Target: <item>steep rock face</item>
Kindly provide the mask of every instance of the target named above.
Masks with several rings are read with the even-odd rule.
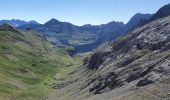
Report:
[[[112,89],[120,87],[129,83],[131,83],[135,82],[135,84],[133,85],[140,86],[144,86],[155,82],[156,81],[168,78],[169,76],[168,72],[169,73],[170,71],[168,66],[170,57],[169,45],[170,41],[170,17],[166,17],[166,18],[161,19],[150,23],[142,27],[137,29],[130,33],[126,36],[110,44],[111,50],[109,54],[105,55],[101,55],[107,52],[108,53],[108,51],[103,51],[103,49],[100,50],[101,53],[92,55],[91,59],[88,66],[99,69],[96,75],[92,76],[93,80],[99,80],[95,83],[91,83],[93,87],[88,91],[95,93],[95,94],[102,93],[102,91],[106,91],[108,87],[109,88]],[[105,60],[101,62],[100,58],[101,59],[105,59]]]

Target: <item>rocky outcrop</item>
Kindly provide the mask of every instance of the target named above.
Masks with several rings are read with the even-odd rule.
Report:
[[[151,73],[150,73],[147,75],[137,83],[138,88],[139,86],[143,86],[153,83],[158,80],[159,80],[160,76],[160,75],[155,73],[155,72]]]
[[[101,64],[106,60],[105,55],[106,57],[109,53],[110,52],[106,52],[100,53],[102,52],[96,52],[96,53],[92,55],[89,61],[88,68],[93,69],[98,69]]]
[[[152,84],[160,80],[162,80],[168,78],[169,76],[168,72],[170,71],[168,66],[169,64],[170,55],[169,46],[168,46],[170,42],[170,17],[165,17],[167,18],[160,19],[152,22],[129,33],[125,36],[107,45],[111,45],[105,47],[110,47],[111,51],[108,52],[108,51],[103,48],[100,48],[100,50],[92,55],[89,64],[88,63],[88,68],[93,69],[98,69],[96,73],[92,77],[92,79],[96,81],[90,83],[91,87],[88,91],[95,94],[99,94],[104,92],[105,91],[112,90],[116,88],[119,88],[123,86],[128,84],[132,84],[137,87],[142,87],[147,85]]]

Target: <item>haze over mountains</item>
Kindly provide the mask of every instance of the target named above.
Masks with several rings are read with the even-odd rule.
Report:
[[[16,27],[19,29],[31,29],[35,30],[39,32],[49,41],[59,46],[73,46],[76,52],[80,53],[83,52],[88,52],[98,47],[105,42],[107,42],[113,40],[129,31],[131,29],[143,19],[143,20],[147,20],[151,18],[152,16],[152,14],[143,14],[137,13],[131,18],[127,24],[125,24],[121,22],[117,22],[113,21],[106,24],[98,25],[91,25],[89,24],[81,26],[77,26],[67,22],[61,22],[55,19],[52,19],[42,25],[43,24],[38,24],[37,22],[33,21],[27,22],[20,20],[4,20],[0,21],[0,24],[6,23]]]
[[[100,25],[89,25],[91,24],[81,26],[77,26],[67,22],[61,22],[55,19],[52,19],[44,24],[45,25],[35,24],[27,24],[16,27],[19,29],[33,29],[39,32],[49,41],[55,44],[60,46],[67,45],[72,46],[75,48],[76,52],[88,52],[96,48],[105,42],[107,42],[116,38],[124,34],[129,30],[135,26],[141,19],[147,20],[153,15],[149,14],[143,14],[137,13],[139,14],[134,15],[127,24],[125,24],[121,22],[115,22],[115,21]]]
[[[106,24],[98,25],[91,25],[89,24],[81,26],[77,26],[71,23],[65,22],[61,22],[55,19],[50,20],[44,24],[39,24],[35,21],[27,22],[19,20],[12,20],[0,21],[4,25],[0,25],[0,100],[169,100],[170,96],[170,20],[170,4],[168,4],[159,9],[155,14],[142,14],[138,13],[133,16],[127,24],[113,21]]]
[[[17,19],[19,20],[15,19],[10,19],[12,20],[0,20],[0,25],[7,24],[8,24],[14,27],[17,27],[21,25],[30,24],[39,24],[37,22],[33,20],[31,21],[26,22],[26,21],[21,20]]]

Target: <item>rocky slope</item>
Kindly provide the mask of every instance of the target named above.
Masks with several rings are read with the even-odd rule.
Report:
[[[99,48],[97,52],[93,54],[90,58],[86,58],[84,67],[82,67],[74,73],[67,79],[59,85],[56,85],[56,91],[46,99],[51,100],[67,100],[169,100],[170,96],[170,36],[170,16],[160,19],[156,20],[141,27],[136,29],[135,30],[120,38]]]

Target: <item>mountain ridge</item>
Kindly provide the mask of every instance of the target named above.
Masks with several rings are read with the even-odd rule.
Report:
[[[51,20],[47,22],[43,25],[35,25],[35,27],[30,27],[42,33],[45,38],[51,42],[57,45],[67,45],[72,46],[76,48],[78,47],[77,52],[86,52],[92,50],[93,46],[89,47],[89,49],[85,50],[83,50],[83,48],[87,48],[83,46],[92,44],[96,45],[95,48],[98,47],[95,42],[98,40],[99,42],[99,38],[100,36],[101,38],[104,33],[106,38],[101,39],[104,41],[108,41],[107,32],[115,34],[117,34],[118,31],[122,31],[123,30],[118,30],[125,25],[121,22],[116,22],[114,21],[107,24],[97,25],[89,25],[77,26],[67,22],[61,22],[55,19],[51,19]],[[23,26],[19,26],[18,29],[25,29],[29,28],[29,25],[25,25]],[[100,42],[99,46],[101,44]],[[113,30],[112,28],[113,26]],[[82,46],[82,50],[81,48]],[[110,28],[112,29],[109,29]]]
[[[10,26],[16,27],[27,24],[39,24],[39,23],[33,20],[29,21],[27,21],[16,19],[13,19],[9,20],[0,20],[0,25],[7,24],[12,25]]]
[[[135,30],[134,29],[142,26],[147,24],[148,23],[158,19],[161,18],[169,16],[170,14],[169,7],[170,9],[170,4],[168,4],[162,7],[154,14],[152,16],[150,19],[143,19],[139,21],[137,25],[132,28],[131,30]]]
[[[42,33],[45,38],[49,41],[57,45],[66,45],[73,46],[76,50],[79,53],[84,52],[88,52],[94,49],[95,49],[105,42],[111,41],[112,40],[124,34],[130,29],[134,26],[130,24],[132,20],[130,20],[128,24],[124,24],[123,22],[119,22],[113,21],[106,24],[97,25],[93,25],[87,24],[88,25],[77,26],[73,24],[66,22],[61,22],[53,18],[47,22],[43,25],[36,25],[30,24],[24,25],[19,26],[18,29],[27,29],[29,28],[37,30],[37,31]],[[136,19],[133,20],[133,23],[137,23],[139,20],[139,19],[143,18],[147,19],[147,18],[152,15],[146,14],[140,14],[140,16]]]

